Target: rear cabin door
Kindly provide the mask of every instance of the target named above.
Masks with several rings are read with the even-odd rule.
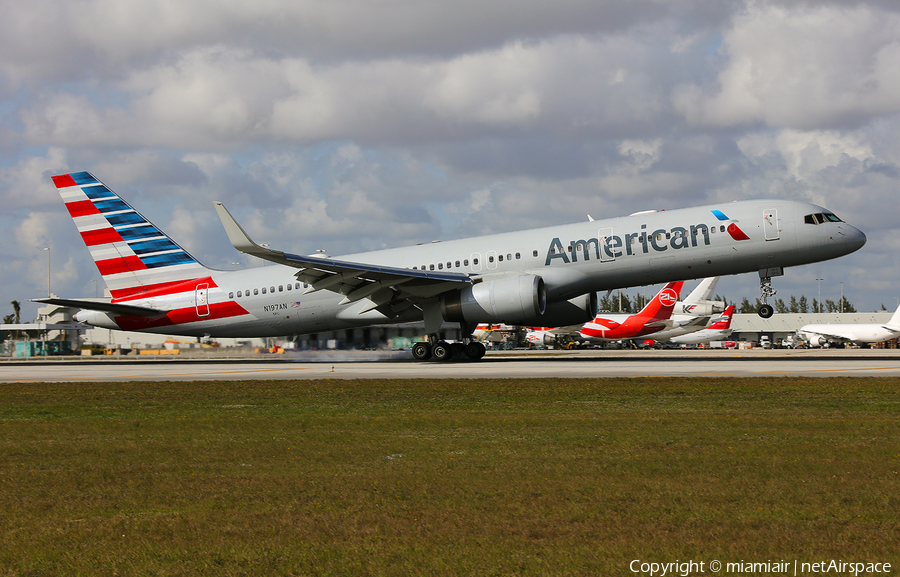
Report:
[[[208,293],[209,287],[208,283],[198,284],[196,288],[195,299],[196,309],[198,317],[208,317],[210,314],[208,299]]]

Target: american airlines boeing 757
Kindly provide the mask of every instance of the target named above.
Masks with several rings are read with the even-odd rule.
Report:
[[[228,271],[207,268],[87,171],[52,177],[111,294],[110,298],[51,298],[34,300],[81,309],[75,319],[97,327],[190,336],[259,337],[304,334],[381,324],[424,320],[428,340],[413,346],[415,359],[482,358],[484,346],[468,337],[452,345],[437,339],[442,322],[460,323],[463,335],[470,335],[477,323],[560,326],[587,322],[596,316],[597,291],[758,271],[763,301],[774,294],[770,278],[783,274],[783,268],[828,260],[854,252],[867,242],[864,234],[824,208],[808,203],[783,200],[753,200],[674,210],[640,212],[629,216],[334,257],[297,255],[262,247],[252,240],[220,202],[213,203],[235,249],[280,265]],[[766,303],[759,314],[770,317],[773,308]]]

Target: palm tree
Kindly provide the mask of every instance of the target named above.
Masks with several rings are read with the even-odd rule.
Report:
[[[14,300],[10,302],[12,306],[13,307],[15,319],[15,323],[18,324],[20,323],[20,310],[21,310],[19,301]]]

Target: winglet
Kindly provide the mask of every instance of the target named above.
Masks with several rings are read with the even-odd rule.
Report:
[[[251,254],[259,255],[268,253],[269,251],[254,242],[229,212],[222,202],[218,201],[212,201],[231,243],[238,251]]]

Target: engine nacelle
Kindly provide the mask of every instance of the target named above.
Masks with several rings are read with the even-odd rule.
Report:
[[[444,320],[451,322],[524,324],[525,319],[542,318],[547,306],[546,291],[542,277],[534,275],[521,275],[482,281],[458,292],[445,296],[441,299],[441,309]]]
[[[698,303],[691,304],[678,301],[672,313],[674,315],[681,314],[699,316],[710,316],[724,312],[725,308],[725,303],[721,301],[702,301]]]
[[[828,344],[828,340],[826,337],[819,335],[812,335],[809,339],[810,346],[824,346]]]
[[[111,313],[91,310],[81,310],[73,316],[76,321],[96,327],[116,330],[120,330],[120,328],[114,321]]]
[[[528,319],[527,325],[551,326],[556,327],[581,324],[591,321],[596,317],[598,306],[597,292],[591,292],[566,301],[549,302],[543,316],[539,319]]]

